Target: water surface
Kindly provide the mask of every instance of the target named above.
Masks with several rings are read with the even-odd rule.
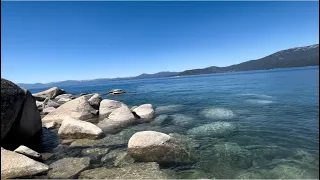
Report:
[[[105,84],[98,84],[90,86],[70,86],[62,87],[69,93],[75,94],[84,93],[99,93],[105,98],[121,101],[130,106],[151,103],[156,110],[157,120],[149,124],[142,124],[131,128],[132,132],[151,129],[167,133],[179,133],[194,138],[199,145],[197,152],[200,156],[197,163],[187,171],[180,168],[172,168],[176,178],[319,178],[318,120],[319,116],[319,67],[307,67],[305,68],[295,68],[271,70],[204,75],[153,79],[118,81],[111,81]],[[107,92],[112,89],[123,89],[129,93],[115,96],[108,96]],[[33,93],[44,89],[30,89]]]

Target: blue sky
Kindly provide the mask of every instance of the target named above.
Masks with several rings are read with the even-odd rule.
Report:
[[[1,76],[17,83],[23,83],[48,82],[66,80],[77,80],[134,76],[144,73],[155,73],[161,71],[182,71],[187,69],[202,68],[209,66],[225,66],[249,60],[260,58],[280,50],[294,47],[317,44],[319,37],[319,15],[318,2],[156,2],[2,2],[1,13]]]

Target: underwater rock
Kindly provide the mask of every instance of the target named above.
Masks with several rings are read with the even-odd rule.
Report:
[[[158,164],[154,162],[149,162],[151,163],[136,163],[126,166],[119,168],[99,168],[87,170],[82,172],[79,177],[81,179],[166,179],[166,174],[161,171]]]
[[[188,134],[198,137],[199,136],[217,136],[217,137],[229,135],[231,133],[236,129],[236,126],[234,124],[227,122],[215,122],[213,123],[207,124],[193,128],[187,131]]]
[[[178,126],[185,127],[189,127],[193,125],[194,120],[193,118],[183,114],[176,114],[168,116],[173,119],[172,120],[173,124],[174,124]]]
[[[225,119],[231,119],[235,117],[235,115],[232,110],[224,108],[207,108],[200,112],[201,115],[209,119],[218,119],[216,120],[222,119],[220,120]]]
[[[52,179],[69,179],[74,178],[82,171],[89,167],[90,163],[90,158],[88,157],[85,157],[81,158],[67,158],[61,159],[49,165],[50,169],[48,173],[48,177]]]
[[[183,106],[181,105],[168,105],[164,106],[159,106],[155,109],[155,113],[158,114],[167,113],[176,112],[181,110]]]

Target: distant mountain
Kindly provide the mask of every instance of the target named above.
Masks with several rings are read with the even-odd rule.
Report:
[[[90,80],[69,80],[57,82],[45,83],[25,84],[21,83],[17,85],[28,89],[33,88],[43,88],[56,86],[59,87],[63,87],[73,85],[91,85],[104,83],[117,80],[124,80],[141,79],[156,78],[176,76],[196,75],[201,74],[221,73],[228,72],[246,71],[255,70],[265,70],[279,68],[301,67],[306,66],[319,66],[319,43],[314,45],[294,48],[280,51],[260,59],[247,61],[242,63],[229,66],[225,67],[221,67],[213,66],[201,69],[194,69],[188,70],[181,72],[161,72],[153,74],[142,74],[134,77],[114,78],[105,78]]]
[[[171,72],[165,71],[167,72],[160,72],[153,74],[146,74],[144,73],[140,75],[133,77],[113,78],[104,78],[89,80],[69,80],[56,82],[46,83],[38,83],[30,84],[22,83],[18,83],[18,85],[27,89],[34,88],[38,88],[55,87],[53,86],[59,87],[63,87],[73,85],[88,85],[99,84],[112,81],[119,80],[125,80],[138,79],[142,79],[157,78],[173,76],[178,74],[180,72]]]
[[[217,73],[230,72],[244,71],[257,70],[265,70],[279,68],[301,67],[306,66],[314,66],[319,65],[319,44],[308,46],[293,48],[289,49],[280,51],[260,59],[248,61],[242,63],[229,66],[225,67],[219,67],[213,66],[202,69],[193,69],[184,71],[178,74],[178,76],[192,75],[205,74]]]
[[[146,74],[144,73],[138,76],[131,78],[134,79],[141,79],[152,78],[156,78],[167,77],[174,76],[180,73],[181,72],[158,72],[160,73],[150,74]]]

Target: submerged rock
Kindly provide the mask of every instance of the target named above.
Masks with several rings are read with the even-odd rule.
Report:
[[[208,124],[207,124],[190,129],[187,133],[194,136],[224,136],[228,135],[233,132],[236,128],[237,127],[233,124],[228,122],[216,122]]]
[[[267,105],[268,104],[275,103],[273,101],[269,100],[255,99],[249,99],[244,101],[251,104],[263,105]]]
[[[194,122],[193,123],[194,119],[191,117],[187,116],[183,114],[173,114],[175,115],[170,115],[170,116],[172,119],[173,124],[178,125],[176,126],[186,127],[190,127]]]
[[[152,125],[161,125],[167,120],[169,116],[165,114],[163,114],[158,116],[154,119],[154,120],[149,123]]]
[[[2,148],[1,149],[1,179],[6,179],[17,178],[26,177],[34,175],[48,171],[49,167],[46,165],[42,163],[36,161],[21,154],[6,150]]]
[[[100,102],[99,113],[99,118],[102,119],[103,119],[109,116],[114,110],[123,106],[127,106],[126,105],[118,101],[111,100],[107,99],[105,99]]]
[[[100,137],[102,134],[103,133],[101,129],[95,125],[91,123],[83,121],[70,118],[68,118],[63,121],[61,126],[59,129],[58,134],[60,138],[65,139],[75,139],[88,138],[92,138],[94,139]]]
[[[217,164],[223,165],[228,163],[230,165],[234,167],[242,168],[243,169],[247,169],[251,167],[253,162],[252,153],[248,150],[240,147],[238,144],[234,143],[224,143],[220,144],[214,145],[213,151],[215,154],[214,153],[214,158]]]
[[[200,114],[209,119],[231,119],[235,117],[235,115],[232,110],[223,108],[206,108],[208,109],[204,109]]]
[[[115,135],[111,135],[111,134],[101,139],[80,139],[73,141],[70,145],[70,147],[85,147],[102,146],[121,147],[125,147],[128,141],[129,140],[125,139],[117,134]]]
[[[168,105],[166,106],[159,106],[155,109],[155,113],[157,114],[168,113],[180,111],[182,109],[182,105]]]
[[[59,107],[54,111],[45,116],[42,120],[44,122],[49,122],[54,121],[58,124],[61,124],[64,119],[70,117],[72,117],[79,120],[87,120],[92,118],[96,116],[98,112],[98,111],[93,108],[86,99],[85,95],[75,99],[68,102],[64,104]]]
[[[135,112],[139,117],[145,121],[147,120],[148,121],[152,120],[152,117],[153,119],[155,113],[154,112],[153,108],[151,104],[144,104],[134,109],[133,108],[133,112]]]
[[[69,179],[76,178],[77,175],[82,171],[89,167],[90,163],[90,158],[88,157],[85,157],[81,158],[65,158],[57,161],[49,165],[50,169],[48,173],[48,177],[52,179]]]
[[[85,156],[94,157],[95,157],[107,154],[109,151],[109,149],[107,148],[98,148],[92,147],[90,148],[86,148],[82,150],[81,151],[81,155]]]
[[[81,173],[79,177],[81,179],[166,179],[166,174],[161,171],[158,164],[154,162],[150,162],[152,163],[137,163],[119,168],[99,168],[87,170]]]
[[[127,165],[133,164],[134,163],[134,159],[126,152],[122,152],[118,153],[116,158],[114,162],[114,166],[117,167],[123,167]]]
[[[143,132],[138,132],[133,135],[130,139],[128,143],[128,152],[135,160],[143,162],[157,162],[161,164],[180,163],[189,164],[194,162],[194,158],[187,148],[185,147],[174,138],[166,134],[154,131],[141,131]]]
[[[253,158],[251,152],[241,147],[237,143],[232,143],[226,142],[228,143],[219,143],[214,145],[212,144],[208,144],[208,147],[202,148],[201,151],[199,163],[198,165],[206,172],[210,172],[212,178],[227,179],[231,179],[236,177],[240,171],[246,170],[253,166]]]
[[[289,164],[280,164],[275,167],[271,170],[272,177],[270,178],[279,179],[316,179],[316,177],[312,177],[307,171],[294,165],[295,164],[291,164],[287,163]]]
[[[198,169],[182,170],[169,170],[171,169],[165,171],[169,179],[212,179],[208,174],[203,171]]]

